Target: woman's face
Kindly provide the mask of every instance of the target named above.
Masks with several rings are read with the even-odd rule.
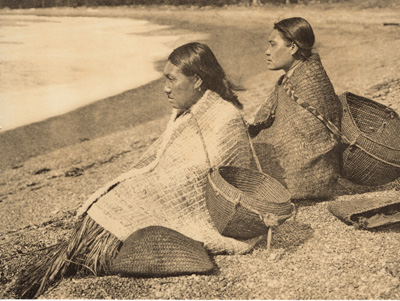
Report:
[[[269,70],[283,70],[287,72],[293,64],[295,60],[293,56],[294,52],[293,51],[293,44],[287,42],[289,41],[284,40],[281,34],[278,30],[273,30],[269,37],[268,46],[266,51],[267,59],[267,65]]]
[[[167,95],[169,101],[172,107],[176,109],[186,110],[196,103],[201,96],[196,83],[197,82],[196,77],[188,77],[183,74],[178,67],[174,65],[169,61],[168,61],[165,67],[164,72],[165,80],[164,91]]]

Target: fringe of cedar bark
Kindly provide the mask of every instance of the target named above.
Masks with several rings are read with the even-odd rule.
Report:
[[[65,276],[71,276],[79,273],[86,274],[90,272],[96,275],[108,274],[111,262],[115,257],[122,243],[119,239],[99,225],[86,214],[82,219],[79,220],[69,240],[60,244],[51,247],[42,259],[29,265],[20,275],[17,280],[15,290],[17,295],[23,299],[31,299],[36,298],[52,285],[61,280]]]

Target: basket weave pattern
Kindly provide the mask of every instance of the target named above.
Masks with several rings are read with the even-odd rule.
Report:
[[[294,199],[315,198],[320,198],[330,197],[334,192],[339,170],[338,143],[324,124],[313,115],[291,99],[284,89],[279,81],[274,91],[263,107],[271,107],[270,103],[277,99],[277,106],[275,114],[275,119],[271,127],[261,131],[253,140],[255,149],[264,172],[272,176],[288,188]],[[289,80],[297,95],[314,107],[337,126],[339,127],[341,106],[330,81],[321,63],[318,55],[314,54],[306,61],[297,67]],[[265,110],[261,108],[255,119],[255,123],[261,122],[265,115]]]
[[[202,243],[194,240],[175,231],[164,227],[156,226],[151,226],[139,230],[130,235],[123,244],[121,249],[111,266],[111,273],[119,273],[127,275],[148,276],[165,276],[198,273],[205,273],[211,271],[214,267]]]
[[[394,111],[383,105],[366,98],[350,93],[345,93],[339,96],[343,106],[342,132],[353,144],[344,149],[342,156],[343,160],[342,173],[344,177],[356,183],[373,186],[387,183],[392,181],[400,176],[400,118]]]
[[[276,224],[281,223],[291,216],[293,210],[290,200],[290,193],[276,180],[266,174],[249,169],[230,166],[222,166],[211,171],[208,177],[206,196],[207,207],[214,222],[219,232],[223,235],[240,239],[247,239],[261,235],[266,234],[268,229],[262,218],[266,216],[276,217]]]
[[[150,162],[152,158],[156,158],[150,164],[121,176],[118,180],[103,188],[104,193],[92,199],[86,213],[99,224],[107,230],[123,241],[131,234],[139,229],[154,225],[164,226],[177,231],[193,239],[203,242],[208,250],[213,253],[225,252],[230,253],[239,253],[249,249],[256,241],[240,241],[230,238],[221,236],[215,227],[206,208],[205,191],[208,172],[211,166],[226,165],[249,167],[253,158],[249,142],[249,138],[242,117],[235,107],[221,98],[210,90],[189,112],[182,115],[178,119],[172,118],[167,127],[167,130],[156,144],[159,148],[155,150],[149,150],[146,156],[146,162]]]

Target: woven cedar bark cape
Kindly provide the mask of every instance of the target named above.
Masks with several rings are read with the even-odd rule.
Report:
[[[272,108],[276,107],[274,121],[270,127],[262,130],[254,139],[254,146],[264,172],[271,175],[288,188],[294,199],[315,198],[325,198],[332,195],[338,176],[338,168],[339,164],[337,150],[337,142],[323,123],[289,97],[281,84],[281,78],[267,101],[257,113],[254,123],[258,123],[268,119],[274,113]],[[322,65],[318,54],[313,54],[310,58],[299,65],[288,79],[297,95],[318,110],[323,116],[339,127],[341,107],[332,85]]]
[[[95,193],[80,210],[78,214],[86,213],[97,223],[123,241],[136,230],[150,226],[163,226],[177,231],[193,239],[203,242],[206,248],[213,253],[223,252],[234,253],[248,251],[257,240],[241,241],[221,236],[212,221],[206,207],[205,190],[207,175],[211,167],[222,165],[232,165],[249,168],[254,159],[251,151],[249,137],[243,120],[237,109],[214,92],[207,91],[201,99],[189,110],[177,117],[177,111],[175,111],[164,133],[150,148],[140,162],[138,168],[124,174]]]

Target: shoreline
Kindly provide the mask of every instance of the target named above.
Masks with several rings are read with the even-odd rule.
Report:
[[[169,114],[171,110],[165,98],[162,78],[150,83],[122,93],[102,99],[64,114],[2,132],[0,130],[0,171],[12,167],[18,167],[29,158],[84,141],[100,137],[136,126],[140,123],[157,119]],[[168,29],[156,30],[150,34],[157,35],[161,33],[170,34],[183,32],[206,33],[210,36],[205,42],[211,47],[226,72],[233,82],[242,86],[245,79],[252,75],[265,71],[256,60],[249,60],[248,57],[258,56],[261,61],[264,53],[258,53],[254,50],[248,49],[249,55],[243,55],[242,49],[247,45],[260,40],[260,34],[254,33],[246,36],[243,29],[214,26],[213,22],[206,26],[200,28],[196,22],[188,22],[184,16],[181,20],[170,20],[168,16],[160,17],[153,15],[154,11],[144,12],[135,10],[129,12],[129,16],[118,16],[148,20],[157,25],[169,25]],[[40,10],[49,16],[59,16],[72,10],[68,8],[57,9],[58,13],[53,9],[48,9],[23,11],[22,13],[41,15]],[[167,59],[155,63],[156,71],[162,71]],[[77,9],[72,17],[84,14],[93,14],[84,9]],[[102,11],[101,7],[94,17],[102,17]],[[236,36],[244,37],[240,42],[236,41]],[[118,7],[115,11],[121,11]]]
[[[279,6],[210,8],[199,9],[168,7],[133,7],[121,8],[117,7],[79,8],[52,8],[28,10],[0,10],[0,14],[30,14],[42,16],[73,16],[127,18],[148,21],[158,25],[166,25],[171,27],[160,31],[165,35],[182,32],[206,33],[210,36],[206,41],[233,82],[246,88],[260,74],[267,73],[265,85],[269,87],[273,86],[278,76],[273,72],[266,72],[265,57],[266,40],[274,21],[284,16],[300,15],[311,20],[317,37],[317,46],[324,65],[338,93],[348,91],[364,95],[373,83],[387,82],[398,77],[396,70],[391,70],[390,74],[384,76],[389,66],[385,53],[393,55],[390,46],[381,45],[374,50],[374,55],[382,51],[381,57],[365,66],[359,55],[368,56],[367,52],[372,50],[364,48],[363,43],[367,43],[368,37],[358,37],[359,42],[349,47],[353,38],[349,29],[361,33],[367,30],[381,31],[382,21],[394,21],[397,13],[389,9],[380,9],[378,15],[374,12],[378,9],[344,11],[338,6],[334,6],[326,13],[322,11],[325,5],[293,5],[288,8]],[[161,83],[156,81],[147,85],[107,98],[96,101],[91,104],[68,113],[0,133],[0,170],[20,165],[29,158],[86,140],[92,139],[133,127],[142,121],[149,121],[169,114],[170,110],[165,101]],[[132,98],[135,105],[142,99],[146,99],[146,108],[153,107],[155,114],[146,113],[146,119],[141,118],[142,114],[129,104]],[[337,25],[343,36],[341,41],[332,40],[328,35],[337,34],[330,30],[333,21]],[[343,47],[353,49],[337,62],[335,51],[341,51]],[[383,28],[384,33],[389,33],[394,37],[396,28],[387,26]],[[156,63],[156,70],[162,70],[166,61],[162,60]],[[368,73],[372,76],[365,80],[363,73]],[[350,70],[346,70],[350,64],[354,67]],[[374,19],[368,16],[374,14]],[[158,35],[157,29],[153,34]],[[382,43],[388,42],[384,38]]]
[[[189,275],[164,278],[108,276],[96,276],[66,278],[39,297],[46,299],[148,299],[183,300],[187,299],[282,300],[361,300],[400,299],[400,263],[398,259],[398,250],[400,246],[400,226],[371,230],[362,230],[342,222],[327,209],[331,200],[305,200],[296,202],[296,215],[274,231],[270,250],[264,238],[251,253],[240,255],[218,255],[211,258],[216,265],[215,270],[206,275]],[[157,81],[152,88],[142,94],[147,100],[149,91],[156,91],[164,98],[156,98],[158,107],[166,106],[165,113],[157,111],[162,117],[154,120],[106,134],[107,128],[92,127],[93,134],[99,134],[99,138],[85,139],[64,147],[56,144],[53,151],[44,152],[0,173],[0,210],[4,213],[0,223],[0,299],[15,299],[11,289],[17,275],[29,260],[45,254],[37,251],[67,239],[76,223],[76,210],[95,191],[124,172],[131,170],[142,154],[165,128],[170,110]],[[350,91],[373,99],[400,111],[400,37],[398,27],[382,26],[381,21],[390,20],[389,15],[399,14],[400,9],[390,13],[386,10],[352,11],[343,8],[341,18],[334,19],[341,12],[338,8],[334,11],[310,10],[303,14],[299,11],[293,12],[310,20],[315,31],[322,62],[337,92]],[[226,9],[163,11],[135,11],[137,15],[160,17],[160,22],[169,22],[212,32],[209,44],[228,73],[249,90],[237,92],[244,105],[244,118],[249,120],[268,94],[280,73],[266,71],[264,62],[265,38],[276,16],[287,11],[282,8],[269,12],[264,8]],[[85,137],[83,126],[92,126],[84,113],[76,113],[67,119],[56,118],[45,127],[37,126],[36,138],[30,136],[26,128],[26,140],[34,143],[40,137],[43,141],[43,150],[52,144],[46,138],[57,125],[60,143],[68,138]],[[365,192],[376,198],[399,198],[400,179],[381,187],[365,187],[342,181],[339,199],[352,200],[363,198]],[[100,101],[98,109],[88,108],[86,112],[92,116],[91,121],[101,126],[100,116],[131,116],[122,109],[131,109],[131,97],[136,91],[129,91],[122,95]],[[125,10],[101,9],[102,15],[124,16]],[[72,134],[65,132],[67,120],[71,126],[80,118]],[[110,117],[109,126],[117,127],[119,120]],[[15,144],[16,151],[21,151],[24,145]],[[27,152],[34,150],[32,145],[27,145]]]
[[[102,99],[69,112],[58,116],[54,116],[42,121],[23,126],[0,133],[0,157],[2,157],[0,164],[0,169],[5,169],[11,167],[18,167],[27,159],[84,141],[94,139],[139,125],[141,123],[157,119],[169,114],[170,110],[168,104],[164,99],[164,94],[161,89],[163,84],[161,80],[157,80],[143,86],[122,93],[114,96]],[[151,107],[147,106],[142,100],[150,95],[153,99]]]
[[[3,128],[3,132],[26,125],[42,121],[55,116],[59,116],[89,104],[145,85],[162,77],[160,70],[155,70],[158,61],[166,58],[174,45],[179,45],[189,39],[199,39],[206,38],[205,34],[201,35],[191,32],[181,34],[168,28],[148,21],[124,18],[66,17],[27,15],[2,15],[0,43],[0,55],[2,59],[2,84],[0,90],[0,124]]]

